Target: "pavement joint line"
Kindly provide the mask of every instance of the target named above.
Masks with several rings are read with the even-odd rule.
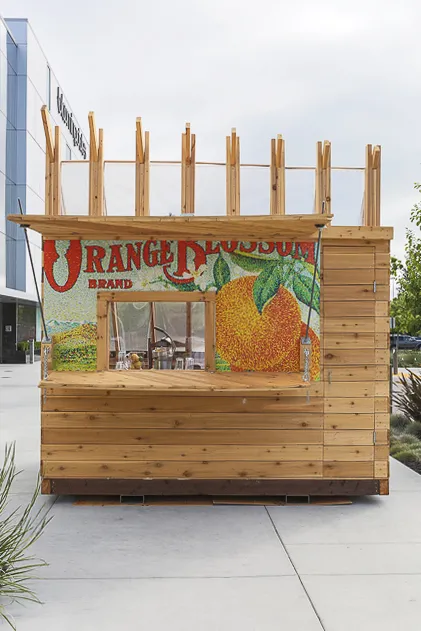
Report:
[[[51,581],[116,581],[145,580],[224,580],[243,579],[247,580],[258,579],[264,579],[295,578],[295,574],[269,574],[267,575],[244,575],[222,576],[197,576],[193,575],[189,576],[138,576],[130,577],[126,576],[108,577],[95,577],[91,576],[85,577],[37,577],[37,582],[42,581],[46,582]]]
[[[320,626],[323,631],[327,631],[318,612],[302,579],[300,574],[299,574],[295,565],[285,545],[277,528],[266,505],[265,509],[276,535],[284,550],[284,551],[288,558],[291,565],[292,566],[304,592],[305,593],[313,611],[319,622]]]

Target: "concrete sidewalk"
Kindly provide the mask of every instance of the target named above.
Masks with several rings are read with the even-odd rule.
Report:
[[[202,507],[74,506],[69,499],[48,499],[54,519],[33,551],[50,562],[35,587],[45,605],[12,606],[19,631],[133,631],[150,629],[154,631],[347,631],[418,631],[421,627],[421,477],[392,459],[391,496],[360,499],[347,506],[246,507],[234,506]],[[12,500],[13,507],[27,501],[37,473],[39,452],[39,392],[36,387],[40,366],[0,366],[0,443],[16,440],[18,464],[25,472],[17,479]]]

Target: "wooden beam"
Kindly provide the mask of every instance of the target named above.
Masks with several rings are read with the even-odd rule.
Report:
[[[135,166],[135,215],[140,216],[144,215],[145,175],[145,152],[141,117],[136,117],[136,144],[135,157],[136,161]]]
[[[231,215],[231,179],[230,175],[231,153],[231,141],[230,136],[226,136],[226,213],[228,216]]]
[[[372,178],[372,144],[366,145],[365,164],[365,179],[364,202],[364,226],[373,226],[372,205],[372,187],[373,183]]]
[[[271,214],[277,214],[275,215],[285,214],[285,144],[282,135],[278,134],[277,139],[272,139],[271,144]]]
[[[191,140],[191,155],[190,178],[190,194],[191,198],[190,203],[190,210],[193,215],[195,212],[195,181],[196,159],[196,135],[192,133]]]
[[[97,175],[98,145],[94,113],[89,111],[88,118],[90,137],[89,164],[89,216],[96,216],[100,213],[97,212]]]
[[[48,109],[46,105],[43,105],[41,109],[41,113],[43,125],[46,141],[46,152],[50,162],[54,162],[54,145],[53,138]]]
[[[143,216],[150,216],[150,136],[149,131],[145,131],[145,137],[144,164],[143,189],[144,192],[143,205]]]
[[[56,216],[61,214],[61,157],[60,153],[61,147],[60,138],[60,127],[56,125],[55,130],[54,157],[53,174],[53,197],[52,214]]]
[[[227,154],[226,158],[227,194],[227,214],[233,216],[240,215],[240,141],[235,128],[232,128],[231,137],[227,137],[226,142],[226,146]]]
[[[187,212],[186,191],[186,184],[187,162],[187,138],[186,133],[182,133],[182,140],[181,163],[181,213],[184,214]]]
[[[322,171],[323,167],[322,158],[322,142],[319,140],[316,144],[316,160],[315,183],[315,203],[314,212],[319,215],[322,211],[322,196],[323,192],[322,177]]]
[[[103,129],[99,128],[98,149],[97,172],[97,187],[96,185],[97,201],[96,203],[97,207],[97,216],[104,216],[104,157],[103,134]]]
[[[181,214],[194,214],[195,200],[195,177],[196,155],[196,138],[195,134],[191,134],[191,130],[190,123],[186,123],[186,129],[182,136],[181,180]]]
[[[276,140],[271,138],[271,149],[270,172],[270,214],[272,215],[276,214],[276,192],[277,188],[276,175]]]
[[[374,226],[380,226],[381,224],[380,204],[381,200],[381,146],[377,145],[374,147],[373,160],[373,186],[374,208]]]
[[[325,140],[323,144],[322,167],[323,167],[322,176],[322,194],[323,192],[322,203],[324,200],[324,206],[322,205],[322,210],[324,213],[331,214],[331,145],[330,141]]]

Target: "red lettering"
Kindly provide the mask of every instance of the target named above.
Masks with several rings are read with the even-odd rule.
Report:
[[[133,283],[132,280],[128,279],[124,279],[124,289],[131,289],[133,287]]]
[[[168,265],[174,261],[174,256],[171,252],[171,246],[169,242],[165,240],[164,240],[160,242],[161,246],[160,257],[159,261],[160,265],[165,266],[163,265]]]
[[[102,265],[102,260],[105,256],[106,252],[104,248],[100,246],[94,246],[86,245],[87,259],[87,265],[84,271],[88,273],[92,273],[96,272],[101,273],[105,273]]]
[[[68,277],[66,282],[62,285],[58,285],[54,276],[54,265],[59,258],[54,240],[45,240],[43,245],[44,263],[44,272],[49,284],[53,290],[60,293],[65,292],[72,288],[78,279],[81,270],[82,258],[82,251],[81,242],[76,240],[71,240],[65,255],[68,266]]]
[[[214,247],[212,241],[206,241],[205,244],[205,254],[207,255],[218,254],[220,251],[220,246],[218,242]]]
[[[106,289],[107,283],[108,282],[104,279],[99,279],[98,282],[98,289]]]
[[[123,280],[121,279],[116,279],[115,282],[115,288],[118,289],[122,289],[123,287]]]
[[[136,242],[134,245],[130,243],[126,245],[127,251],[127,264],[126,271],[132,271],[132,262],[136,270],[140,270],[141,264],[141,242]]]
[[[115,271],[122,272],[126,271],[121,255],[121,244],[112,244],[110,246],[111,252],[108,269],[107,268],[107,273],[111,273]]]
[[[270,254],[270,253],[274,252],[275,246],[274,242],[270,242],[264,243],[266,242],[260,242],[258,246],[258,252],[261,253]]]
[[[95,279],[89,279],[88,282],[88,287],[92,289],[98,288],[97,287],[97,280]]]
[[[281,256],[285,257],[291,254],[292,248],[292,243],[290,242],[277,242],[276,245],[277,251]]]
[[[113,279],[109,279],[107,282],[107,289],[115,289],[114,279],[113,281]]]
[[[315,264],[315,242],[301,242],[295,245],[297,250],[298,248],[300,256],[306,260],[309,263],[313,265]]]
[[[148,267],[155,267],[158,263],[158,250],[151,250],[151,246],[157,245],[157,241],[153,240],[149,240],[144,244],[143,253],[143,259],[145,263]]]
[[[189,271],[187,265],[187,255],[189,249],[193,251],[193,264],[196,271],[201,265],[206,264],[206,255],[204,249],[197,243],[193,241],[180,241],[178,244],[178,255],[177,268],[173,275],[180,277],[184,274]]]
[[[233,252],[237,249],[238,245],[238,241],[221,241],[221,245],[224,251],[228,253]]]
[[[246,242],[241,242],[239,248],[240,252],[249,253],[251,253],[255,251],[257,246],[257,242],[248,242],[250,246],[246,246],[245,243],[248,243]]]

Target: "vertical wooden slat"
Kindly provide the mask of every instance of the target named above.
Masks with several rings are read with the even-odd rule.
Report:
[[[196,135],[192,133],[191,140],[191,156],[190,160],[191,164],[190,169],[190,193],[191,197],[190,206],[190,211],[193,215],[195,212],[195,181],[196,159]]]
[[[315,213],[320,214],[322,211],[322,167],[323,169],[322,160],[322,142],[318,141],[316,144],[316,161],[315,184]]]
[[[95,122],[95,117],[93,112],[89,112],[88,117],[90,136],[89,168],[89,215],[93,216],[97,215],[97,170],[98,150],[98,146]]]
[[[144,152],[143,141],[142,122],[141,117],[136,117],[136,142],[135,157],[136,161],[135,170],[135,215],[139,216],[143,215],[144,193]]]
[[[231,216],[231,177],[230,173],[231,165],[231,139],[229,135],[226,138],[226,214]]]
[[[237,135],[236,144],[236,161],[235,168],[236,188],[235,192],[236,196],[235,199],[235,203],[236,215],[240,214],[240,189],[241,191],[240,182],[240,140]]]
[[[373,213],[374,221],[374,225],[379,226],[381,225],[380,205],[381,197],[381,148],[378,144],[374,149],[373,158],[373,204],[374,208]]]
[[[364,226],[373,226],[372,207],[372,144],[366,145],[365,170],[365,180],[364,203]]]
[[[182,133],[182,145],[181,168],[181,213],[184,214],[187,212],[186,207],[186,170],[187,165],[186,160],[187,162],[187,140],[186,133]]]
[[[144,196],[143,215],[148,216],[150,215],[150,136],[149,131],[145,131],[145,140],[144,163],[144,185],[143,183]]]
[[[330,215],[331,209],[331,143],[328,141],[324,141],[323,146],[323,150],[322,165],[323,169],[322,174],[323,182],[322,199],[322,203],[324,200],[324,212]],[[323,211],[323,204],[322,209]]]
[[[97,198],[97,216],[104,216],[104,148],[103,133],[103,129],[100,128],[98,134],[98,148],[97,171],[97,184],[96,188]]]
[[[186,334],[185,349],[187,354],[190,355],[192,351],[191,336],[192,338],[192,303],[187,301],[186,306]]]
[[[61,158],[60,127],[56,125],[55,130],[54,158],[53,179],[53,205],[52,214],[56,216],[61,214]]]
[[[276,140],[271,138],[271,149],[270,172],[270,214],[275,216],[276,212],[276,203],[277,197],[276,193],[277,189],[276,172]]]
[[[285,207],[286,203],[285,173],[285,141],[280,134],[279,139],[281,140],[280,153],[280,160],[278,176],[278,197],[279,199],[278,204],[279,214],[285,215],[286,209]]]
[[[190,123],[186,123],[186,134],[185,132],[186,140],[186,153],[185,158],[186,162],[185,171],[185,211],[188,215],[191,213],[191,187],[190,176],[191,170],[190,166],[191,152],[191,136]]]

